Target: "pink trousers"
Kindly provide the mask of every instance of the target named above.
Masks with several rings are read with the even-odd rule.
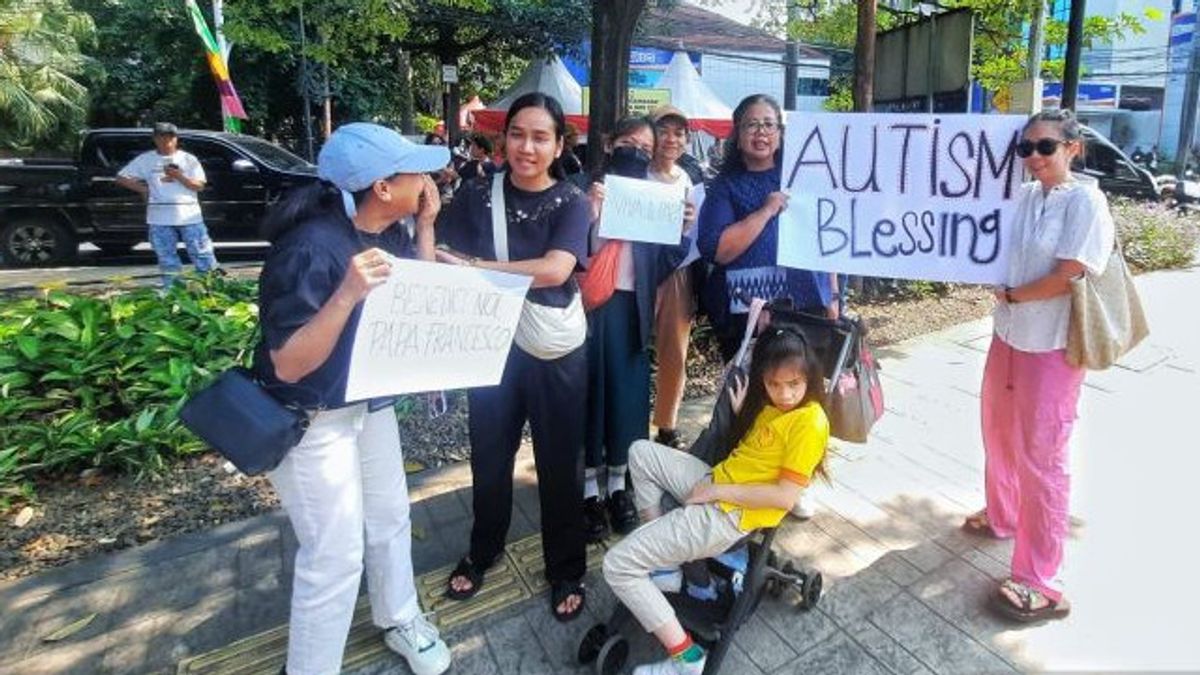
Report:
[[[1085,371],[1066,364],[1063,350],[1041,353],[1019,352],[994,334],[987,357],[982,388],[982,429],[986,458],[985,480],[987,517],[996,536],[1016,538],[1011,568],[1013,579],[1038,590],[1051,600],[1058,601],[1063,594],[1056,578],[1063,556],[1063,547],[1069,525],[1069,474],[1068,443],[1077,412],[1077,403]]]

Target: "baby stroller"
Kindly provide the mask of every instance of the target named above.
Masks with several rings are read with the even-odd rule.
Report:
[[[807,610],[818,605],[824,580],[818,571],[802,570],[789,560],[784,560],[771,548],[778,528],[764,528],[751,533],[719,557],[683,564],[677,588],[663,592],[683,626],[708,652],[704,675],[718,673],[736,632],[757,608],[765,594],[777,599],[786,593],[795,596],[799,610]],[[748,370],[745,357],[757,316],[763,308],[771,312],[772,325],[782,321],[804,333],[831,383],[836,383],[861,335],[856,321],[836,321],[795,312],[782,303],[770,303],[753,302],[746,337],[725,381]],[[580,664],[593,664],[596,675],[614,675],[624,667],[630,645],[621,632],[625,625],[633,622],[633,615],[620,603],[607,622],[593,626],[584,636],[577,653]],[[733,418],[727,386],[722,388],[709,425],[688,451],[713,466],[723,460],[733,449]]]

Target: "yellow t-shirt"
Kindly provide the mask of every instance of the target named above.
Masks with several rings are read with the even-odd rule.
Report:
[[[783,477],[801,485],[808,485],[813,472],[825,454],[829,436],[829,423],[825,413],[819,404],[812,402],[785,413],[770,405],[764,407],[741,442],[724,461],[715,466],[712,474],[714,484],[775,484]],[[787,512],[781,508],[743,508],[739,526],[744,531],[777,526]],[[720,500],[717,505],[726,513],[743,507]]]

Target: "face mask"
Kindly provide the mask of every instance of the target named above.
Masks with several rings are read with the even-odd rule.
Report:
[[[642,149],[630,146],[618,146],[613,149],[609,164],[609,173],[625,177],[643,179],[647,177],[651,157]]]

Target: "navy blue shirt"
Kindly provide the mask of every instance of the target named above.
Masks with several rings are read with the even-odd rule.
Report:
[[[729,312],[745,312],[746,308],[735,296],[738,291],[767,301],[782,297],[790,297],[796,308],[812,308],[829,306],[832,296],[830,274],[777,266],[778,232],[778,217],[772,217],[751,245],[735,259],[717,269],[725,284]],[[726,228],[762,207],[770,193],[780,190],[781,169],[776,167],[765,171],[740,171],[718,176],[707,189],[706,196],[699,215],[697,246],[702,256],[714,264],[718,243]]]
[[[574,256],[577,262],[576,269],[584,269],[587,263],[590,222],[590,206],[586,197],[578,188],[566,181],[560,181],[540,192],[528,192],[515,187],[505,171],[504,182],[509,259],[515,261],[541,258],[550,250],[562,250]],[[437,232],[440,241],[459,253],[487,260],[496,260],[492,229],[491,202],[491,178],[477,178],[465,182],[439,217]],[[571,301],[578,287],[573,275],[561,286],[531,289],[526,298],[538,304],[554,307],[566,307]]]
[[[311,320],[341,284],[352,257],[369,248],[376,247],[399,257],[411,257],[413,250],[411,240],[405,227],[395,224],[380,234],[373,235],[356,230],[348,217],[339,209],[300,223],[280,237],[271,247],[260,275],[259,302],[261,337],[254,354],[254,372],[275,397],[288,404],[299,405],[307,409],[341,407],[346,405],[345,394],[351,351],[362,308],[361,301],[352,311],[330,355],[323,364],[294,384],[282,383],[276,376],[269,352],[280,349],[295,331]]]

